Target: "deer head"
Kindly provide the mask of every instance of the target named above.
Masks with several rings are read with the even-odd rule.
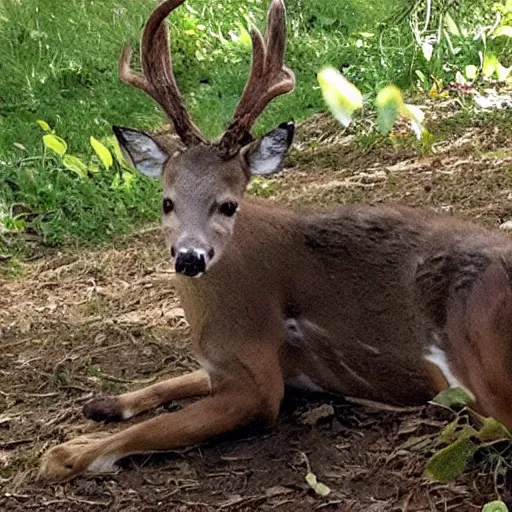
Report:
[[[145,25],[141,43],[141,74],[134,73],[130,68],[131,48],[125,45],[120,59],[119,74],[123,81],[144,91],[162,107],[171,120],[183,146],[179,151],[171,151],[147,133],[127,128],[113,127],[114,132],[122,150],[137,169],[149,176],[162,179],[163,189],[162,213],[164,230],[168,241],[171,257],[175,259],[176,272],[187,276],[198,277],[219,259],[233,231],[238,211],[250,177],[254,174],[270,174],[280,169],[293,138],[294,126],[292,122],[282,124],[261,138],[253,139],[250,128],[264,109],[275,97],[293,91],[295,84],[294,73],[283,65],[286,39],[284,0],[272,0],[269,9],[265,39],[256,28],[251,28],[252,50],[251,72],[231,122],[219,141],[207,141],[189,116],[177,86],[172,67],[168,31],[164,19],[185,0],[165,0],[156,7]]]

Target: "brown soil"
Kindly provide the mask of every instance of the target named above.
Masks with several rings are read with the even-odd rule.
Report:
[[[129,458],[119,474],[81,478],[63,485],[48,485],[35,480],[40,456],[47,449],[78,434],[105,428],[81,417],[81,405],[94,395],[134,389],[162,377],[177,375],[197,367],[188,349],[188,328],[173,288],[172,277],[158,227],[119,240],[107,247],[85,252],[63,252],[23,266],[24,277],[0,281],[0,510],[91,511],[213,510],[344,511],[474,511],[499,495],[510,502],[511,496],[504,483],[504,460],[481,458],[453,483],[432,483],[423,478],[424,465],[435,448],[436,433],[451,418],[451,412],[432,406],[398,411],[372,408],[330,397],[289,396],[274,430],[254,426],[204,445],[163,455]],[[512,135],[505,122],[477,121],[466,127],[449,120],[454,104],[438,106],[440,120],[430,130],[450,133],[423,156],[398,132],[392,144],[343,132],[326,116],[315,117],[298,130],[298,144],[290,158],[290,170],[273,180],[276,198],[302,208],[348,202],[397,202],[428,205],[473,219],[490,227],[512,217]],[[317,496],[304,480],[308,467],[332,490],[327,499]],[[311,427],[306,412],[331,403],[334,414]]]

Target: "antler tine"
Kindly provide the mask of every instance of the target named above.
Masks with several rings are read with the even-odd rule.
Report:
[[[293,91],[295,87],[295,75],[284,63],[286,40],[285,8],[283,0],[272,0],[268,11],[265,41],[257,29],[253,27],[250,32],[252,43],[252,58],[251,71],[240,100],[237,106],[231,123],[218,144],[221,153],[227,157],[234,155],[239,149],[241,144],[249,138],[251,128],[257,118],[269,103],[278,96]]]
[[[144,91],[160,104],[173,123],[177,134],[186,146],[191,146],[206,143],[206,140],[192,120],[187,111],[176,82],[172,67],[172,60],[170,52],[169,35],[165,20],[172,11],[184,2],[184,0],[165,0],[156,7],[150,16],[145,25],[141,41],[141,65],[143,74],[134,73],[130,66],[130,61],[133,51],[128,45],[123,48],[119,64],[119,73],[120,79],[129,84]]]

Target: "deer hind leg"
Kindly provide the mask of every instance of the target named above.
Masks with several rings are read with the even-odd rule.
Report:
[[[448,310],[447,324],[450,348],[450,357],[459,378],[475,397],[475,407],[482,413],[495,418],[505,424],[508,428],[512,428],[512,289],[508,272],[501,263],[491,263],[473,285],[466,299],[455,297],[451,299]]]
[[[146,411],[157,407],[171,401],[208,395],[211,391],[211,385],[209,375],[203,370],[197,370],[186,375],[162,381],[142,389],[115,396],[96,398],[84,405],[83,413],[86,417],[95,421],[116,421],[125,420]]]

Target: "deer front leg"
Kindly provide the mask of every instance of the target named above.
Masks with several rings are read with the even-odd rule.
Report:
[[[180,400],[188,398],[201,397],[207,395],[211,392],[211,385],[209,375],[203,370],[198,370],[188,374],[162,381],[142,389],[115,396],[96,398],[84,405],[83,413],[86,417],[95,421],[119,421],[128,419],[145,411],[150,410],[173,400]]]
[[[273,372],[273,376],[257,375],[246,371],[245,374],[215,383],[212,395],[192,404],[177,412],[164,414],[110,435],[100,435],[84,436],[55,447],[49,451],[43,459],[40,476],[52,480],[68,480],[86,472],[108,472],[114,470],[116,461],[129,455],[142,453],[163,452],[198,443],[231,430],[254,419],[261,418],[272,420],[277,416],[284,389],[281,374]]]

